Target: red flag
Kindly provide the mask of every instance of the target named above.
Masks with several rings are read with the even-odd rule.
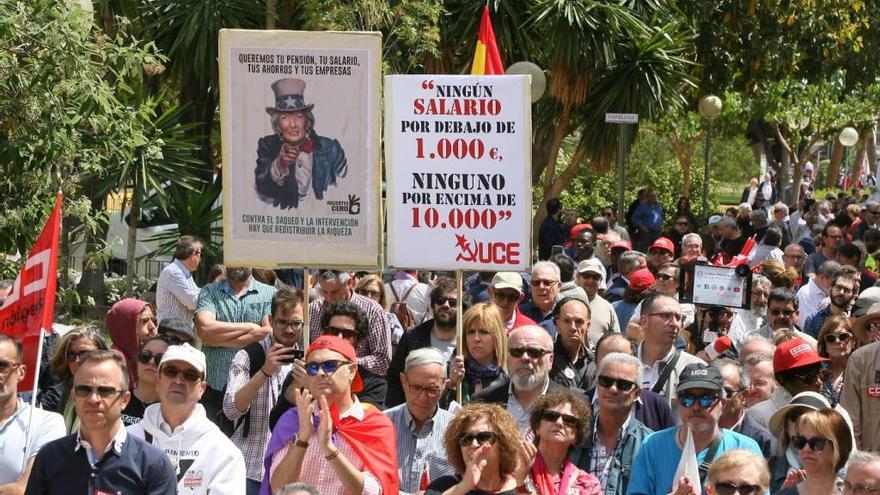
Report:
[[[420,491],[426,491],[431,482],[429,469],[429,465],[426,461],[425,467],[420,479]]]
[[[53,210],[42,232],[35,243],[14,283],[13,287],[0,310],[0,333],[6,334],[22,343],[23,351],[23,361],[26,366],[26,378],[19,383],[18,392],[25,392],[35,389],[36,370],[38,366],[37,359],[40,343],[41,331],[49,333],[53,322],[57,280],[57,255],[60,233],[60,220],[62,195],[59,193]]]
[[[504,75],[504,70],[490,18],[488,5],[485,5],[483,11],[471,72],[472,75]]]

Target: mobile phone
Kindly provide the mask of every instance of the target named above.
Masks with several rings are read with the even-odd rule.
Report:
[[[552,248],[551,252],[551,256],[554,256],[558,254],[564,254],[564,246],[560,245],[553,245]]]
[[[287,356],[279,359],[280,362],[285,363],[292,364],[295,360],[304,358],[304,351],[300,349],[293,348],[289,348],[285,351],[287,351]]]

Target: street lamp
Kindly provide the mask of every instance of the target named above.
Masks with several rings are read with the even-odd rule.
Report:
[[[546,77],[542,69],[534,63],[527,61],[515,62],[504,72],[509,75],[516,74],[527,74],[531,76],[530,90],[531,102],[534,103],[539,100],[545,91],[546,87]]]
[[[840,144],[847,148],[854,146],[858,142],[859,136],[857,131],[851,127],[846,127],[840,131],[838,138]],[[849,172],[849,159],[845,160],[844,174],[842,186],[842,189],[846,190],[846,183]],[[849,149],[845,150],[846,155],[849,155]]]
[[[705,143],[704,166],[703,189],[703,218],[704,222],[708,222],[708,197],[709,167],[711,155],[711,139],[712,121],[720,114],[723,105],[722,101],[719,97],[712,95],[707,95],[700,99],[698,106],[699,113],[707,120],[706,143]]]

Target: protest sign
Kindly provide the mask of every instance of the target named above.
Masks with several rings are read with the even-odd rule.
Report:
[[[274,268],[300,266],[376,269],[381,265],[380,164],[380,113],[381,35],[377,33],[332,33],[281,31],[221,30],[219,51],[223,171],[224,261],[226,265]]]
[[[491,76],[397,75],[385,77],[386,194],[388,209],[388,264],[392,266],[450,270],[526,270],[530,260],[531,193],[530,147],[531,131],[529,76]]]

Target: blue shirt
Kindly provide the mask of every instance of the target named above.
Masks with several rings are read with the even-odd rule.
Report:
[[[666,495],[672,491],[673,480],[682,455],[682,451],[677,444],[675,436],[678,427],[672,427],[652,434],[646,437],[635,459],[626,495]],[[725,451],[738,448],[743,448],[751,451],[763,459],[763,455],[758,445],[753,439],[723,428],[721,441],[714,458],[716,459]],[[697,462],[701,463],[706,458],[708,447],[697,453]]]
[[[430,480],[435,480],[441,477],[455,474],[454,470],[448,462],[444,444],[444,437],[447,429],[453,418],[453,414],[443,409],[438,408],[434,416],[426,421],[419,432],[414,431],[415,423],[406,403],[384,411],[384,413],[394,425],[397,433],[398,461],[398,468],[400,483],[399,489],[401,493],[414,493],[420,490],[421,477],[427,465]]]
[[[662,206],[658,203],[652,205],[646,201],[639,204],[633,215],[633,223],[637,226],[643,226],[652,231],[658,231],[662,228],[664,214]]]

